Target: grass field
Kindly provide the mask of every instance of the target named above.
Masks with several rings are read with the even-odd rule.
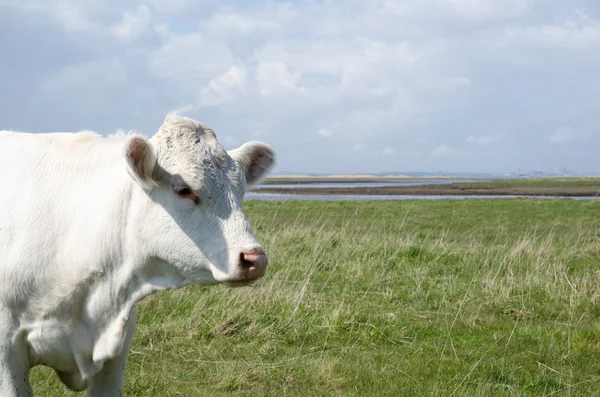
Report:
[[[461,200],[386,202],[245,202],[245,209],[258,236],[270,254],[271,266],[267,277],[251,288],[196,287],[154,295],[140,304],[138,326],[127,366],[125,396],[600,396],[600,201],[532,200]],[[47,368],[36,368],[31,372],[35,392],[41,396],[72,396]]]
[[[518,187],[547,188],[562,189],[567,188],[591,188],[600,190],[600,178],[596,177],[571,177],[567,178],[536,178],[514,179],[504,179],[484,182],[462,183],[457,183],[456,185],[467,187],[475,186],[489,188],[514,188]]]

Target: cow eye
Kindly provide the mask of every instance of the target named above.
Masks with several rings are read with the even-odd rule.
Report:
[[[183,198],[190,199],[197,203],[199,201],[197,197],[190,188],[189,186],[185,185],[177,184],[173,184],[172,189],[173,187],[173,192],[179,197]]]
[[[191,194],[191,190],[189,187],[183,186],[174,186],[174,189],[177,195],[182,196],[187,196]]]

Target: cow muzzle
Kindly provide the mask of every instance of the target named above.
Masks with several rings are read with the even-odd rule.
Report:
[[[266,272],[268,262],[268,258],[265,252],[262,248],[258,248],[248,251],[243,251],[238,254],[233,277],[225,282],[225,285],[232,287],[238,287],[247,285],[264,276]]]
[[[253,250],[240,253],[239,258],[239,268],[245,279],[250,281],[255,280],[264,276],[266,272],[268,262],[268,258],[264,250],[260,249],[255,249]]]

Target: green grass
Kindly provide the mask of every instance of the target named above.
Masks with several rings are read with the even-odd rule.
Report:
[[[271,266],[267,277],[251,288],[196,287],[154,295],[140,304],[138,326],[127,366],[125,394],[129,396],[587,396],[600,395],[600,202],[563,200],[445,200],[393,202],[245,202],[245,210],[258,236],[270,253]],[[36,368],[31,372],[34,389],[41,396],[72,396],[47,368]]]
[[[596,177],[557,177],[555,178],[536,178],[514,179],[506,179],[483,182],[455,183],[455,185],[483,188],[553,188],[557,189],[572,188],[596,188],[600,189],[600,178]]]

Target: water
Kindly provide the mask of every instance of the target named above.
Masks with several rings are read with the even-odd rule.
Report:
[[[304,183],[290,184],[263,185],[249,192],[245,196],[245,200],[303,200],[342,201],[350,200],[369,201],[394,200],[437,200],[450,199],[454,200],[475,199],[505,199],[526,198],[547,199],[568,198],[576,200],[595,200],[600,197],[567,197],[545,196],[510,195],[506,196],[488,195],[484,196],[460,195],[365,195],[361,194],[345,195],[294,194],[283,194],[261,193],[260,188],[282,188],[291,190],[299,188],[346,188],[400,186],[443,185],[461,182],[481,182],[481,180],[455,179],[410,179],[406,180],[390,180],[369,182],[365,181],[331,182]]]
[[[359,181],[337,182],[324,182],[288,184],[277,184],[263,185],[255,189],[258,191],[262,188],[284,188],[288,189],[303,188],[348,188],[371,187],[404,186],[440,185],[463,182],[473,182],[473,180],[425,179],[412,179],[408,180],[373,181]],[[482,182],[482,180],[478,180],[478,182]]]
[[[245,195],[244,200],[268,200],[272,201],[287,200],[310,200],[333,201],[372,201],[393,200],[397,201],[406,200],[437,200],[450,199],[454,200],[477,199],[512,199],[521,198],[544,199],[562,199],[585,200],[598,200],[600,197],[569,197],[513,195],[501,196],[461,195],[436,196],[430,195],[338,195],[308,195],[286,194],[277,194],[249,192]]]
[[[324,188],[375,187],[398,186],[441,185],[462,182],[474,182],[473,180],[453,179],[413,179],[409,180],[397,180],[368,182],[364,181],[344,182],[328,182],[289,184],[263,185],[245,195],[245,200],[314,200],[331,201],[350,200],[369,201],[392,200],[434,200],[451,199],[455,200],[474,199],[505,199],[526,198],[549,199],[556,199],[562,197],[550,196],[536,196],[518,195],[498,196],[494,195],[484,196],[458,195],[366,195],[359,194],[351,195],[286,194],[281,194],[261,193],[260,188],[283,188],[292,190],[298,188]],[[577,200],[594,200],[599,199],[599,197],[565,197]]]

